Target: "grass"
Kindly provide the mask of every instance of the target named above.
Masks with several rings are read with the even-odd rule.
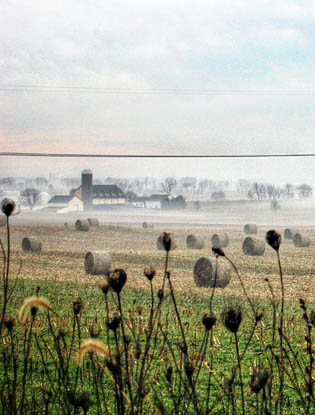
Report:
[[[215,289],[212,306],[209,310],[211,290],[195,288],[191,269],[199,256],[211,256],[210,239],[214,228],[195,230],[206,240],[205,249],[197,252],[185,249],[185,236],[191,232],[184,228],[173,229],[179,248],[169,253],[169,265],[164,273],[165,252],[156,250],[156,240],[161,231],[132,228],[104,226],[89,233],[81,233],[59,227],[12,227],[12,276],[16,272],[20,261],[24,264],[5,318],[15,319],[24,299],[31,296],[44,296],[52,303],[52,312],[33,311],[25,325],[15,322],[12,331],[6,326],[2,339],[0,390],[1,413],[42,414],[116,413],[151,414],[191,413],[234,414],[238,413],[255,414],[315,414],[314,399],[308,399],[307,380],[313,377],[312,322],[311,318],[314,305],[313,247],[298,250],[285,240],[281,247],[281,258],[283,265],[286,302],[282,346],[277,328],[279,323],[281,290],[275,253],[269,246],[262,258],[246,257],[241,253],[242,231],[240,227],[221,227],[220,230],[228,232],[231,240],[226,251],[235,264],[258,313],[263,313],[262,319],[256,322],[239,280],[234,273],[230,285],[224,289]],[[110,250],[115,266],[127,270],[127,282],[120,293],[108,292],[105,296],[97,285],[104,278],[84,275],[83,259],[85,251],[101,249]],[[103,342],[109,356],[103,357],[90,352],[84,357],[81,369],[76,362],[77,354],[84,341],[96,334],[95,340]],[[24,236],[37,236],[43,241],[43,251],[39,254],[24,254],[19,246]],[[234,333],[229,331],[223,321],[222,315],[231,307],[233,311],[240,309],[242,318],[239,329]],[[253,380],[262,376],[259,366],[268,368],[268,383],[257,394],[253,392]],[[153,264],[157,273],[152,282],[153,297],[151,296],[150,283],[143,274],[143,267]],[[279,392],[279,358],[284,354],[285,366],[283,390]],[[205,314],[216,316],[216,323],[209,331],[202,322]],[[164,298],[157,297],[164,275],[168,276]],[[107,328],[115,315],[121,318],[116,330]],[[84,307],[74,313],[74,304],[80,296]],[[271,301],[266,276],[274,289],[275,299]],[[306,305],[298,303],[300,298],[306,299]],[[253,378],[253,367],[259,375]],[[264,230],[260,230],[260,236],[264,238]],[[121,299],[121,310],[117,305]]]

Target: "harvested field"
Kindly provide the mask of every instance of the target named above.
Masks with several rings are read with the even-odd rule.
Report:
[[[69,281],[92,284],[98,281],[98,276],[85,275],[84,256],[87,251],[109,251],[113,261],[113,267],[124,268],[128,275],[127,286],[138,287],[143,285],[143,268],[148,265],[153,265],[158,272],[153,284],[158,288],[163,278],[164,251],[157,251],[156,241],[161,232],[169,230],[158,226],[149,232],[138,227],[109,225],[90,229],[90,232],[76,232],[74,228],[69,228],[62,226],[35,226],[29,227],[11,226],[12,253],[12,269],[17,271],[21,260],[23,264],[20,278],[36,280],[47,280],[63,282]],[[220,232],[226,232],[229,236],[229,247],[224,250],[236,265],[251,296],[257,298],[268,298],[269,293],[265,278],[269,278],[277,297],[280,298],[280,283],[275,252],[268,246],[263,257],[249,257],[242,254],[243,226],[220,226]],[[284,274],[286,300],[296,300],[302,298],[311,303],[315,303],[315,243],[315,229],[301,227],[301,232],[311,238],[311,247],[296,249],[291,241],[283,239],[280,251]],[[218,230],[218,225],[205,227],[195,227],[193,231],[204,239],[206,247],[197,251],[186,250],[186,235],[192,232],[192,227],[172,227],[172,232],[176,238],[177,250],[170,252],[169,266],[176,290],[207,293],[207,288],[196,288],[193,277],[193,268],[196,261],[202,256],[212,256],[210,239],[213,232]],[[37,254],[24,253],[21,248],[21,242],[25,234],[39,238],[42,242],[43,250]],[[237,276],[233,272],[230,284],[224,289],[216,289],[216,295],[243,297],[243,292]],[[260,227],[257,236],[263,239],[268,228]],[[5,241],[5,228],[0,228],[0,238]],[[277,227],[278,231],[283,234],[285,227]]]

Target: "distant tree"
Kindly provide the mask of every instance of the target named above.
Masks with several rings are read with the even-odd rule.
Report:
[[[312,187],[310,185],[306,184],[302,184],[297,187],[297,191],[298,191],[299,198],[304,199],[310,197],[312,194]]]
[[[286,198],[289,199],[293,199],[294,197],[294,186],[291,184],[286,184],[284,188],[284,193]]]
[[[270,206],[272,210],[273,210],[276,214],[279,209],[280,209],[280,205],[277,199],[273,199],[272,201],[271,199],[271,204]]]
[[[136,193],[130,190],[126,191],[128,192],[125,192],[126,199],[128,202],[136,198],[137,197]]]
[[[275,187],[273,185],[269,184],[267,184],[266,187],[266,192],[268,196],[269,199],[271,200],[275,195]]]
[[[26,188],[26,189],[22,191],[20,196],[21,202],[22,202],[30,207],[30,209],[33,209],[36,204],[41,200],[41,194],[39,190],[35,188]]]
[[[221,201],[225,200],[225,192],[223,191],[216,191],[211,194],[211,199],[214,201]]]
[[[251,184],[249,180],[245,179],[239,179],[236,183],[237,191],[243,195],[246,196],[248,195],[248,191],[250,190],[251,186]]]
[[[36,177],[34,181],[35,185],[38,187],[42,188],[47,186],[48,184],[48,180],[44,177]]]
[[[177,186],[177,182],[176,179],[172,178],[166,178],[160,185],[161,191],[166,193],[169,195],[170,195],[173,189]]]
[[[56,190],[53,185],[53,184],[50,183],[48,186],[47,192],[48,190],[48,192],[51,196],[56,194]]]
[[[201,202],[198,200],[194,202],[194,209],[196,210],[200,210],[201,206]]]

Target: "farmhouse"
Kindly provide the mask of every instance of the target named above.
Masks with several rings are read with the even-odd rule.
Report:
[[[126,202],[126,197],[122,190],[117,185],[93,185],[93,178],[91,170],[83,170],[81,177],[81,185],[74,191],[73,195],[57,195],[50,199],[48,203],[48,208],[56,209],[58,213],[63,213],[71,211],[75,211],[108,209],[110,207],[124,206]]]

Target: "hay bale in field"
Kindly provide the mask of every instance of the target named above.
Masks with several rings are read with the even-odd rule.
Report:
[[[99,220],[96,218],[89,218],[87,219],[89,226],[93,227],[91,226],[95,227],[99,227]]]
[[[228,235],[227,233],[223,233],[217,234],[216,233],[212,235],[211,240],[213,247],[222,248],[223,248],[227,247],[229,242]]]
[[[298,231],[290,228],[286,228],[284,232],[284,238],[288,240],[293,240],[295,235],[299,232]]]
[[[143,222],[143,226],[142,224],[143,229],[149,229],[147,228],[153,229],[154,227],[153,223],[149,222],[145,222],[147,221]]]
[[[75,227],[76,231],[85,231],[85,232],[89,231],[89,226],[90,228],[88,221],[86,220],[77,220],[75,223]]]
[[[163,232],[157,239],[157,249],[159,250],[163,250],[165,249],[163,243]],[[172,241],[171,246],[171,250],[177,249],[176,248],[176,243],[174,237],[174,236],[171,232],[170,234]]]
[[[4,215],[0,215],[0,226],[5,226],[6,224],[6,217]]]
[[[226,287],[229,283],[231,279],[231,269],[229,264],[222,258],[217,259],[210,257],[201,257],[195,264],[193,272],[194,272],[194,279],[196,286],[201,287],[211,288],[215,287],[222,288]]]
[[[247,234],[257,234],[258,230],[257,225],[255,224],[246,224],[244,227],[244,233]]]
[[[110,272],[112,261],[111,257],[109,253],[105,251],[91,251],[86,253],[84,262],[84,266],[86,274],[97,275],[108,275]]]
[[[264,254],[265,250],[265,244],[264,240],[252,237],[246,237],[243,242],[242,246],[243,252],[246,255],[255,256],[259,256]]]
[[[186,245],[188,249],[203,249],[204,247],[204,243],[203,239],[199,236],[198,236],[191,234],[192,235],[188,235],[186,239]]]
[[[65,222],[64,225],[64,227],[68,227],[69,226],[68,222]]]
[[[309,247],[310,245],[310,238],[307,236],[299,234],[301,233],[297,233],[294,235],[293,242],[294,246],[297,247]]]
[[[37,238],[33,237],[24,237],[22,241],[22,250],[25,252],[40,252],[42,247],[42,243]]]

